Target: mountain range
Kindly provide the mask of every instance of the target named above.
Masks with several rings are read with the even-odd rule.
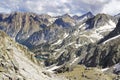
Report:
[[[32,53],[32,54],[34,58],[33,62],[40,61],[41,65],[39,66],[43,66],[46,67],[46,71],[50,72],[49,76],[50,75],[53,75],[53,73],[59,73],[61,76],[61,73],[65,72],[65,75],[67,71],[72,71],[76,70],[76,66],[83,65],[86,67],[86,68],[93,67],[103,70],[102,74],[107,73],[111,73],[106,75],[119,75],[120,73],[120,49],[119,45],[120,33],[120,14],[113,16],[106,14],[101,13],[96,15],[94,15],[90,12],[87,13],[81,16],[70,16],[69,14],[65,14],[60,16],[52,16],[45,14],[40,15],[33,13],[29,13],[13,12],[15,13],[7,14],[0,14],[0,24],[1,36],[4,35],[11,37],[10,39],[2,38],[1,39],[5,45],[4,44],[6,51],[1,53],[5,53],[9,55],[9,51],[10,50],[5,47],[9,47],[7,42],[5,41],[11,42],[12,45],[10,45],[14,53],[10,55],[12,57],[11,55],[17,55],[13,58],[13,62],[7,63],[11,65],[12,65],[13,69],[15,69],[14,61],[15,58],[18,58],[17,64],[21,65],[27,64],[29,64],[23,67],[26,67],[31,66],[31,70],[36,64],[30,62],[29,58],[25,57],[28,56]],[[25,76],[26,80],[27,80],[27,75],[30,75],[28,74],[23,74],[26,72],[24,72],[17,75],[21,77],[20,74],[24,76]],[[39,80],[39,79],[35,77],[39,73],[33,73],[36,74],[32,80]],[[18,62],[22,60],[20,59],[27,60],[25,59],[29,60],[25,63],[21,62]],[[43,80],[46,75],[42,73],[43,69],[39,69],[40,73],[44,75]],[[12,75],[10,73],[11,70],[8,70],[6,74]],[[79,79],[88,80],[94,80],[92,79],[85,79],[81,78]],[[110,79],[104,78],[107,80],[117,80],[115,79]],[[20,73],[22,65],[17,68],[19,69],[20,67]],[[56,77],[55,77],[55,80],[60,79]],[[27,67],[24,71],[28,71]],[[70,78],[73,80],[80,80],[78,79],[74,79]],[[21,56],[20,52],[24,53]],[[4,51],[2,48],[1,49],[1,51]],[[37,68],[34,69],[36,72]],[[49,80],[49,77],[48,78],[45,80]],[[37,66],[38,68],[38,63],[37,62]],[[8,53],[7,53],[6,49],[7,51],[8,49]],[[18,49],[21,48],[22,46],[22,49]],[[32,64],[33,66],[29,65]],[[16,74],[15,71],[14,74]],[[102,77],[101,80],[103,80]],[[14,42],[16,41],[17,43]],[[23,48],[25,47],[26,49]]]

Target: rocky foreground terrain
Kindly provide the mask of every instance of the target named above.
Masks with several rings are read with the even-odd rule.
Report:
[[[100,14],[94,15],[90,12],[87,13],[81,16],[71,16],[68,14],[63,15],[54,17],[46,14],[40,15],[33,13],[26,13],[14,12],[16,13],[6,14],[0,14],[0,29],[1,37],[0,35],[1,41],[1,46],[0,50],[1,60],[1,65],[0,72],[1,80],[7,79],[18,80],[53,80],[53,79],[58,80],[63,78],[63,80],[69,79],[70,80],[119,80],[120,78],[119,76],[120,72],[120,48],[119,44],[120,36],[120,14],[113,16],[106,14]]]
[[[39,60],[35,59],[34,54],[31,52],[25,47],[19,44],[14,41],[9,37],[2,31],[0,31],[0,44],[1,42],[0,47],[0,80],[60,80],[63,78],[58,77],[55,75],[51,73],[47,73],[47,72],[42,66],[41,62]],[[64,77],[63,80],[65,79],[66,80]]]

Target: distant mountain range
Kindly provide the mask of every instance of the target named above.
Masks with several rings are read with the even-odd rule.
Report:
[[[51,66],[56,68],[51,71],[57,71],[57,72],[66,70],[66,68],[75,68],[73,67],[79,64],[82,64],[88,67],[96,67],[107,68],[109,67],[110,69],[117,64],[118,65],[120,62],[120,50],[119,43],[120,35],[119,37],[120,31],[120,22],[119,17],[120,19],[120,14],[113,16],[106,14],[100,14],[94,15],[90,12],[87,13],[81,16],[71,16],[68,14],[63,15],[54,17],[49,15],[43,14],[44,15],[39,15],[32,13],[26,13],[14,12],[16,13],[6,14],[0,14],[0,30],[4,31],[6,33],[11,37],[17,42],[29,48],[29,50],[30,50],[35,53],[35,57],[41,61],[43,61],[45,66],[51,67]],[[120,68],[119,70],[117,66],[117,69],[115,73],[116,73],[120,72]]]

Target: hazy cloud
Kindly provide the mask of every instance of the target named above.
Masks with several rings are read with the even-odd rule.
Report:
[[[114,14],[115,15],[119,13],[120,13],[120,0],[111,0],[111,2],[105,5],[101,12],[109,14]]]
[[[119,13],[120,9],[120,5],[119,7],[120,1],[118,0],[0,0],[0,12],[4,12],[8,13],[14,11],[28,12],[32,12],[40,14],[46,13],[47,14],[56,15],[68,13],[71,14],[83,14],[89,11],[93,12],[94,14],[99,13],[101,12],[106,13],[114,14]]]

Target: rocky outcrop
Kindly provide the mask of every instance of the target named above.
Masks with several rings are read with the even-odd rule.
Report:
[[[115,17],[105,14],[98,14],[92,18],[88,19],[86,23],[89,25],[88,29],[99,27],[104,26],[107,22],[109,25],[109,20],[111,20],[116,23],[117,23],[117,19]]]
[[[119,39],[117,39],[117,40],[109,42],[104,45],[105,44],[97,45],[89,45],[88,50],[87,52],[86,50],[87,53],[85,57],[82,61],[82,63],[86,65],[86,66],[90,66],[94,67],[98,66],[102,66],[103,68],[110,67],[118,63],[119,63],[120,59],[120,57],[119,53],[120,55],[119,51],[120,53],[119,48]]]
[[[94,15],[90,12],[87,13],[81,16],[74,15],[73,18],[76,22],[77,23],[79,23],[87,20],[94,17]]]
[[[0,31],[0,44],[1,42],[0,49],[0,79],[3,80],[54,80],[52,79],[56,80],[60,80],[58,79],[62,80],[60,79],[62,78],[57,78],[57,77],[50,73],[47,73],[50,75],[48,75],[42,72],[45,72],[45,70],[42,66],[41,62],[35,58],[33,53],[31,52],[25,47],[15,42],[4,33],[5,32]]]
[[[98,42],[98,44],[103,42],[107,40],[120,34],[120,19],[119,19],[115,29],[112,31],[102,39]]]
[[[120,20],[119,20],[117,25],[115,29],[112,31],[100,41],[102,42],[98,44],[97,43],[95,44],[90,44],[87,46],[87,50],[86,53],[87,53],[85,58],[83,59],[82,63],[86,65],[87,66],[96,66],[94,67],[99,66],[101,66],[105,68],[106,67],[110,67],[118,63],[119,63],[120,59],[120,53],[119,48],[120,50],[120,44],[119,42],[120,38],[119,36]]]

